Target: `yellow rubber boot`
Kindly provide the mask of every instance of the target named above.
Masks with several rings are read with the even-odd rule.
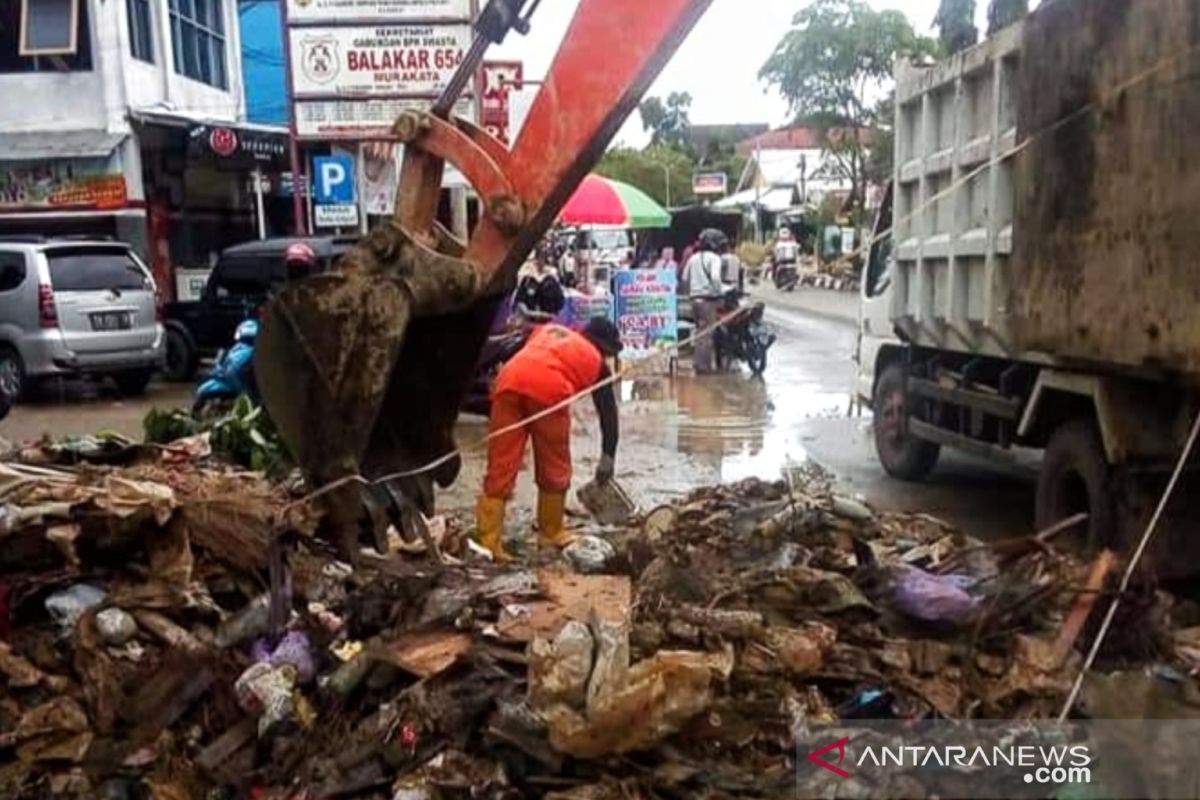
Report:
[[[507,563],[512,561],[510,554],[504,549],[503,540],[504,523],[506,504],[504,499],[480,496],[477,503],[477,525],[478,539],[481,545],[490,551],[497,563]]]
[[[540,540],[542,544],[549,545],[561,549],[572,543],[575,537],[565,531],[565,510],[566,494],[543,491],[539,491],[537,514]]]

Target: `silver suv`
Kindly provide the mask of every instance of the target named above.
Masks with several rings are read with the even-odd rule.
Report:
[[[0,387],[13,397],[29,393],[39,380],[57,376],[87,374],[113,377],[121,392],[131,395],[141,394],[165,357],[164,329],[157,319],[155,287],[151,274],[127,245],[114,242],[0,236]]]

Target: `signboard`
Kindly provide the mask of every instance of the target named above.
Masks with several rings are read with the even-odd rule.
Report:
[[[224,126],[196,125],[189,132],[189,150],[191,155],[250,166],[257,162],[284,165],[288,155],[286,134],[240,129]]]
[[[400,21],[451,19],[469,21],[471,13],[471,0],[287,0],[288,22],[340,22],[384,19]]]
[[[356,200],[354,160],[350,155],[335,155],[326,157],[317,157],[313,159],[314,171],[314,201],[319,205],[353,204]]]
[[[619,270],[615,275],[615,320],[625,347],[621,357],[629,359],[645,358],[678,341],[677,314],[677,276],[675,271],[670,269]]]
[[[721,171],[720,173],[698,173],[693,176],[693,195],[727,195],[727,175]]]
[[[355,227],[359,225],[358,209],[357,205],[318,205],[314,206],[315,223],[319,227]]]
[[[582,329],[591,318],[602,317],[612,320],[613,315],[613,298],[609,296],[595,296],[585,295],[575,291],[567,291],[565,299],[565,304],[557,319],[561,324],[576,330]]]
[[[520,89],[523,83],[523,63],[518,61],[504,62],[484,62],[482,68],[481,107],[482,111],[481,124],[487,132],[505,144],[509,144],[511,135],[510,124],[510,95],[512,91]]]
[[[419,99],[339,99],[335,100],[300,100],[295,103],[296,134],[299,139],[313,139],[326,141],[345,140],[382,140],[392,138],[392,126],[402,111],[412,109],[428,109],[431,104],[429,100]],[[454,115],[474,120],[474,103],[464,99],[456,107]]]
[[[65,208],[111,209],[124,207],[127,203],[127,190],[124,175],[107,173],[107,159],[63,159],[35,162],[11,162],[0,168],[0,209]]]
[[[309,27],[289,29],[294,97],[342,95],[372,96],[405,94],[435,96],[448,84],[471,44],[472,32],[468,24],[450,25],[408,25],[352,27]]]

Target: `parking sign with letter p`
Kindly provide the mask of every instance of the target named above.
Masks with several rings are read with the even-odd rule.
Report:
[[[314,158],[314,177],[315,203],[322,205],[331,205],[352,204],[356,201],[354,159],[348,155],[331,156]]]

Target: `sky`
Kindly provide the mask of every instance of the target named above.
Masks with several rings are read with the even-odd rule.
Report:
[[[758,80],[757,73],[787,29],[795,12],[806,5],[807,0],[715,0],[648,93],[665,97],[671,91],[689,91],[693,98],[690,117],[693,124],[744,123],[766,123],[777,127],[789,119],[786,101]],[[579,0],[543,0],[533,19],[533,30],[526,38],[512,33],[504,44],[489,51],[488,58],[524,60],[526,78],[539,78],[546,72]],[[932,23],[939,0],[868,0],[875,8],[900,10],[906,14],[918,32],[933,34]],[[616,138],[616,143],[642,147],[649,138],[642,128],[636,111]],[[978,0],[980,30],[986,29],[986,0]]]

